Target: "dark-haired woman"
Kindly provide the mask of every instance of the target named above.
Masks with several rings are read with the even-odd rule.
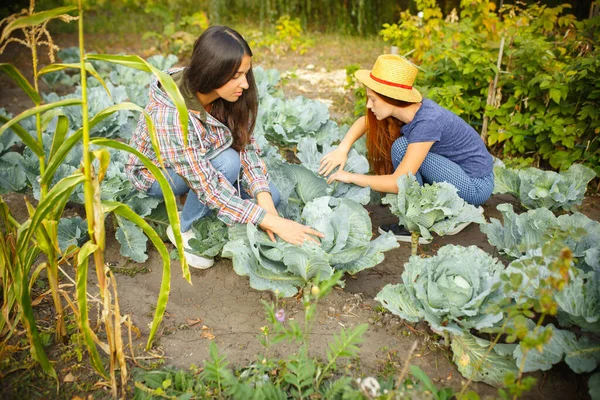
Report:
[[[413,86],[418,70],[414,65],[404,58],[394,55],[383,55],[378,58],[371,71],[361,69],[354,74],[367,88],[367,116],[359,118],[352,126],[338,148],[322,158],[319,173],[328,177],[328,182],[337,181],[356,184],[363,187],[369,186],[374,190],[387,193],[398,193],[397,178],[411,172],[420,183],[449,182],[458,189],[458,195],[468,203],[478,207],[490,197],[494,186],[493,159],[477,132],[457,115],[428,99],[423,99],[421,95]],[[367,131],[367,157],[375,175],[354,174],[343,170],[350,146]],[[380,226],[380,231],[393,230],[398,240],[410,241],[410,232],[398,225]],[[331,173],[338,166],[338,171]]]
[[[193,236],[192,223],[215,210],[219,219],[230,225],[236,223],[254,223],[264,229],[274,241],[274,233],[289,243],[300,244],[307,240],[314,240],[311,235],[322,237],[321,233],[305,226],[278,216],[276,206],[279,200],[279,192],[270,182],[252,135],[258,108],[257,91],[252,71],[252,53],[247,43],[237,31],[223,26],[209,27],[196,41],[189,66],[168,71],[178,87],[186,103],[190,117],[188,143],[185,147],[176,108],[156,79],[150,86],[150,101],[146,108],[155,125],[162,158],[166,166],[170,183],[176,196],[187,195],[180,217],[182,234],[185,246]],[[160,186],[153,176],[133,154],[129,159],[126,172],[136,188],[156,197],[162,197]],[[131,140],[132,146],[157,163],[157,158],[151,143],[145,119],[141,116]],[[207,268],[213,265],[213,260],[198,256],[186,251],[186,259],[191,267]],[[173,232],[170,226],[167,232],[170,239],[174,243]]]

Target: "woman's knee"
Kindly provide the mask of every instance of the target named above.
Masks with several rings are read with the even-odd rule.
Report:
[[[408,145],[406,138],[402,136],[394,141],[391,148],[391,157],[394,168],[398,166],[404,157],[406,153]]]
[[[228,148],[211,161],[214,167],[225,176],[228,181],[232,183],[236,182],[239,176],[241,167],[241,163],[239,153],[232,148]]]
[[[165,170],[167,173],[165,177],[171,188],[173,192],[176,196],[182,195],[187,193],[191,190],[187,185],[186,181],[180,176],[172,169],[169,168]],[[160,198],[164,197],[162,189],[159,183],[155,180],[149,190],[148,188],[147,194],[152,197]]]

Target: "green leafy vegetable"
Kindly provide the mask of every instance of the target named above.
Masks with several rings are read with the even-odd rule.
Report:
[[[512,373],[517,376],[518,368],[512,355],[517,345],[501,344],[497,344],[488,352],[491,342],[468,334],[461,336],[452,336],[451,347],[453,354],[453,362],[456,364],[459,371],[464,377],[489,384],[496,387],[503,386],[504,377],[506,373]]]
[[[297,293],[297,287],[315,279],[319,281],[327,279],[333,274],[334,268],[353,274],[376,265],[383,260],[383,252],[399,246],[392,234],[383,235],[372,241],[371,223],[367,211],[360,205],[350,200],[332,198],[327,196],[313,200],[307,204],[302,214],[302,222],[326,234],[320,245],[308,242],[299,247],[283,241],[272,242],[266,234],[251,224],[246,226],[237,225],[229,229],[229,242],[225,244],[222,255],[233,260],[234,270],[240,275],[250,277],[250,287],[259,290],[278,290],[282,296],[289,297]]]
[[[192,227],[195,237],[189,241],[191,252],[204,257],[208,257],[212,258],[220,254],[221,251],[228,239],[228,229],[226,224],[221,221],[214,215],[209,215],[193,223]]]
[[[573,164],[568,170],[560,173],[540,170],[536,168],[529,168],[518,170],[500,167],[494,167],[495,181],[494,193],[507,193],[516,197],[526,209],[546,208],[553,210],[562,209],[572,211],[575,206],[581,204],[588,184],[596,175],[592,169],[580,164]]]
[[[411,173],[397,178],[398,194],[388,194],[382,199],[382,203],[390,205],[391,212],[399,217],[400,224],[406,227],[409,231],[418,233],[426,239],[432,239],[431,231],[440,235],[444,235],[454,230],[460,224],[473,222],[478,223],[485,222],[481,210],[467,203],[458,196],[456,187],[446,182],[421,185]]]
[[[544,344],[542,353],[535,348],[527,351],[523,372],[530,372],[540,370],[545,371],[550,369],[554,365],[564,360],[574,372],[579,373],[590,372],[594,370],[600,361],[600,345],[596,342],[591,342],[590,339],[584,336],[578,339],[574,333],[569,331],[557,329],[552,323],[539,329],[544,330],[552,330],[552,335],[550,341]],[[525,353],[521,344],[514,351],[514,356],[519,366],[523,360]]]
[[[475,246],[466,247],[451,245],[447,245],[439,249],[436,256],[428,258],[413,256],[405,265],[401,284],[385,286],[374,298],[395,315],[412,322],[426,320],[434,331],[452,333],[456,335],[463,335],[466,329],[479,329],[491,327],[502,319],[502,313],[488,311],[489,306],[496,305],[505,297],[496,286],[504,266],[497,260]]]
[[[487,235],[489,243],[496,247],[502,252],[514,258],[536,251],[542,247],[546,242],[561,232],[566,236],[565,243],[573,252],[573,256],[579,259],[578,268],[585,270],[593,269],[600,272],[600,261],[597,256],[600,251],[600,223],[592,220],[580,213],[555,217],[553,213],[545,208],[535,209],[519,215],[515,213],[511,204],[505,203],[496,207],[502,213],[504,226],[499,220],[492,218],[488,224],[483,224],[480,228],[483,233]]]

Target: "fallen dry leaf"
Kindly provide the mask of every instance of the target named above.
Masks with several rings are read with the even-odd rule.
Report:
[[[207,331],[203,331],[201,334],[201,337],[205,339],[211,340],[215,339],[215,335]]]
[[[70,372],[63,378],[63,382],[74,382],[75,380],[75,376]]]
[[[215,339],[215,335],[214,335],[210,332],[208,332],[212,329],[210,328],[205,325],[203,325],[201,329],[202,330],[201,337],[205,339],[211,340]]]
[[[202,319],[198,318],[193,319],[191,318],[186,318],[186,322],[189,327],[202,323]]]

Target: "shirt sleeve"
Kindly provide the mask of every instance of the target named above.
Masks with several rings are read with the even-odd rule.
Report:
[[[259,156],[260,151],[253,136],[251,136],[250,143],[240,153],[240,158],[242,170],[242,184],[245,190],[255,198],[258,193],[263,192],[270,192],[269,185],[269,176],[264,161]]]
[[[187,182],[189,187],[194,191],[200,201],[211,209],[217,212],[217,217],[228,225],[236,223],[247,223],[260,224],[265,216],[266,211],[251,201],[242,199],[225,176],[214,168],[209,160],[205,158],[201,141],[202,133],[191,123],[188,138],[188,146],[184,146],[182,133],[177,123],[169,124],[159,124],[156,125],[158,136],[166,142],[161,144],[161,152],[166,162]],[[169,119],[177,121],[177,115],[170,115]]]

